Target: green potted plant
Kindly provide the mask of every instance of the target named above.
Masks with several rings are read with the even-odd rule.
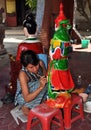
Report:
[[[34,12],[32,11],[36,11],[37,4],[37,0],[26,0],[26,5],[28,5],[29,6],[31,11]]]

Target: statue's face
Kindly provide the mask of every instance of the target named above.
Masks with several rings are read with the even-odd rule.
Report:
[[[64,20],[60,22],[60,26],[68,30],[72,27],[71,26],[69,20]]]
[[[69,24],[67,24],[67,28],[66,26],[67,30],[71,29],[71,25]]]

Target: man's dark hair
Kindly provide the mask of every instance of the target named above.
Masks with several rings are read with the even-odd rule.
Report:
[[[22,51],[20,58],[21,64],[25,67],[27,67],[27,65],[31,64],[35,66],[38,65],[39,61],[39,59],[37,55],[34,51],[30,50],[25,50],[27,51]]]

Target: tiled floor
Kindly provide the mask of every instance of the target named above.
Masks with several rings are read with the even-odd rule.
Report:
[[[83,49],[82,50],[81,45],[73,45],[74,51],[74,52],[70,54],[69,59],[69,65],[75,84],[78,75],[82,75],[82,83],[83,87],[87,87],[88,84],[91,83],[91,51],[91,47],[90,45],[88,49]],[[21,121],[19,127],[14,120],[10,113],[10,110],[14,107],[13,103],[9,104],[4,104],[3,107],[0,108],[0,130],[26,130],[26,123],[23,123]],[[10,75],[10,68],[9,59],[7,54],[0,56],[0,100],[5,94],[5,86],[9,83]],[[85,121],[79,120],[73,123],[71,129],[69,130],[91,130],[91,114],[89,113],[84,113],[85,115]],[[16,53],[17,44],[11,44],[7,49],[13,53]],[[42,130],[39,123],[39,125],[38,125],[31,130]],[[56,130],[58,129],[54,126],[53,125],[52,130]]]

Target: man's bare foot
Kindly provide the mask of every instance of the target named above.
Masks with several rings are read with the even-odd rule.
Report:
[[[84,93],[79,93],[79,97],[80,95],[83,99],[83,102],[86,102],[88,97],[88,94]]]
[[[24,106],[23,105],[22,110],[24,114],[24,115],[28,116],[30,110],[28,109],[29,108]]]

